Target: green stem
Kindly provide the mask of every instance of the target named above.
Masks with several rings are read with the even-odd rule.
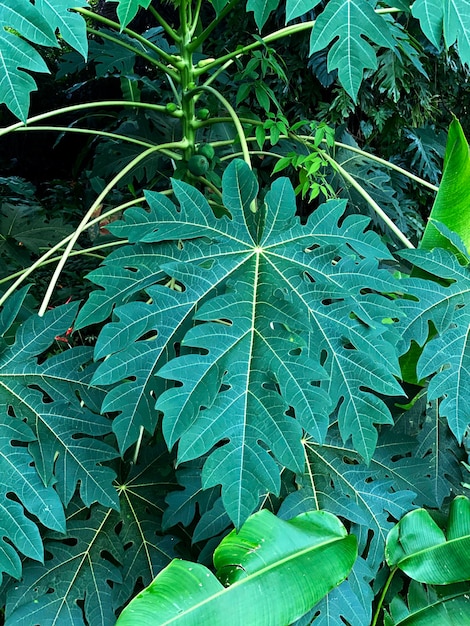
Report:
[[[372,621],[370,626],[376,626],[381,609],[387,592],[394,576],[398,568],[394,568],[390,570],[389,575],[383,588],[381,593],[375,613]]]
[[[192,16],[192,23],[189,29],[189,33],[191,38],[192,38],[197,27],[202,3],[202,0],[197,0],[196,2],[196,6],[194,12]],[[196,49],[194,48],[191,50],[193,51]]]
[[[328,154],[322,151],[323,158],[329,162],[332,166],[351,186],[355,188],[358,193],[362,196],[381,219],[407,248],[414,249],[415,247],[377,203],[359,183],[336,161]]]
[[[120,39],[102,31],[87,27],[87,32],[112,42],[121,47],[129,50],[148,61],[148,62],[157,67],[164,72],[169,74],[175,81],[179,78],[176,72],[170,68],[166,66],[160,61],[143,51]]]
[[[0,130],[0,136],[5,135],[22,127],[25,127],[30,124],[48,119],[57,115],[98,107],[129,107],[144,108],[162,113],[168,113],[165,106],[141,102],[113,100],[114,101],[103,101],[73,105],[40,114],[27,119],[26,122],[17,122]]]
[[[169,37],[171,37],[177,44],[181,38],[176,32],[166,21],[151,4],[149,7],[149,11],[162,27]]]
[[[195,50],[206,41],[209,36],[212,32],[238,2],[240,0],[231,0],[222,10],[210,24],[206,27],[202,33],[191,42],[190,46]]]
[[[74,7],[74,11],[84,16],[100,22],[117,31],[122,32],[139,42],[149,49],[154,51],[157,54],[167,63],[173,66],[175,66],[176,59],[172,55],[167,53],[144,37],[132,30],[127,28],[122,29],[120,24],[86,9],[78,7]]]
[[[185,148],[185,145],[178,145],[173,143],[153,147],[145,151],[136,157],[121,170],[106,186],[93,203],[74,232],[64,251],[61,259],[57,265],[38,312],[38,316],[43,316],[46,311],[58,280],[69,255],[73,247],[89,221],[101,204],[107,195],[119,181],[139,163],[155,152],[167,147],[178,147]]]
[[[251,161],[250,154],[245,134],[240,120],[234,109],[225,97],[220,94],[216,89],[206,85],[201,85],[192,92],[205,91],[215,96],[223,105],[229,114],[238,134],[244,159],[251,169]]]

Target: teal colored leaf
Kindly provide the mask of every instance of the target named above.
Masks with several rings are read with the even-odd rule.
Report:
[[[414,300],[404,299],[401,304],[407,314],[402,326],[404,353],[408,348],[412,339],[422,347],[428,338],[429,322],[433,323],[437,334],[424,348],[417,365],[418,379],[435,374],[429,385],[428,397],[432,400],[441,399],[439,409],[441,415],[447,417],[448,424],[457,439],[460,443],[470,421],[469,377],[465,375],[469,368],[470,284],[469,267],[460,265],[456,257],[446,250],[436,249],[430,252],[422,250],[400,252],[401,256],[410,261],[418,268],[450,283],[446,286],[430,280],[411,279],[403,281],[405,288],[412,288]]]
[[[259,30],[261,30],[266,22],[271,12],[277,8],[279,4],[279,0],[248,0],[246,7],[246,11],[253,11],[255,20]]]
[[[14,344],[2,353],[0,360],[0,405],[5,413],[12,414],[19,420],[26,420],[35,435],[31,438],[30,451],[36,463],[36,470],[46,486],[55,484],[63,502],[67,505],[79,482],[82,499],[87,504],[97,501],[117,507],[117,495],[112,484],[115,474],[111,469],[101,464],[117,456],[115,449],[96,438],[111,431],[111,422],[97,414],[104,392],[89,383],[94,367],[86,367],[91,358],[90,349],[81,347],[74,348],[50,357],[39,364],[36,356],[46,351],[58,335],[63,335],[73,323],[77,308],[77,302],[49,310],[43,317],[33,316],[19,327]]]
[[[163,515],[163,527],[168,528],[180,524],[186,527],[192,523],[196,515],[197,509],[201,514],[210,509],[220,496],[220,490],[216,488],[205,490],[202,487],[201,475],[202,463],[197,462],[193,462],[181,467],[176,473],[177,483],[182,489],[173,491],[168,494],[166,498],[167,507]]]
[[[458,53],[463,63],[470,63],[470,2],[466,0],[453,0],[445,3],[438,0],[416,0],[412,6],[412,15],[419,19],[422,30],[436,48],[440,48],[441,40],[443,35],[446,48],[450,48],[453,44],[457,44]]]
[[[445,419],[439,412],[439,404],[438,400],[428,401],[427,397],[423,397],[422,401],[418,401],[413,408],[405,413],[413,422],[419,424],[419,432],[417,438],[417,445],[412,456],[407,462],[411,464],[413,458],[417,458],[426,463],[428,467],[416,468],[414,473],[410,467],[410,476],[415,485],[420,485],[422,477],[426,477],[417,495],[426,496],[416,499],[416,504],[423,506],[441,507],[445,498],[451,493],[458,494],[463,493],[462,486],[462,452]],[[422,411],[423,416],[416,416]]]
[[[314,9],[320,2],[320,0],[287,0],[286,5],[286,23]]]
[[[24,301],[31,286],[27,285],[13,293],[7,300],[1,308],[0,313],[0,336],[2,339],[10,329],[22,307]]]
[[[376,53],[369,41],[386,48],[395,49],[396,45],[392,25],[374,11],[373,5],[366,0],[330,0],[322,13],[318,17],[312,30],[310,44],[310,54],[317,52],[332,44],[328,53],[328,71],[338,70],[338,76],[342,85],[355,102],[365,69],[376,69],[377,65]]]
[[[304,514],[287,522],[280,520],[264,509],[251,517],[237,534],[233,532],[224,538],[214,554],[214,562],[219,579],[230,586],[225,589],[210,571],[202,565],[175,560],[157,577],[149,587],[139,594],[123,612],[117,622],[117,626],[131,626],[149,621],[156,625],[171,622],[189,625],[223,623],[227,626],[251,625],[288,624],[305,613],[348,575],[356,557],[356,542],[352,535],[348,536],[344,527],[333,515],[319,511]],[[315,572],[312,577],[305,576],[305,571]]]
[[[390,532],[387,538],[385,553],[387,562],[390,567],[397,567],[414,580],[427,584],[440,585],[446,585],[470,580],[470,559],[468,555],[470,543],[470,500],[463,496],[458,496],[451,502],[445,534],[425,509],[418,509],[407,514],[400,521]]]
[[[105,358],[92,378],[95,385],[114,385],[101,408],[119,413],[112,424],[123,452],[137,440],[141,426],[153,433],[158,414],[151,407],[156,397],[158,409],[163,412],[163,431],[169,447],[178,446],[180,464],[209,454],[203,470],[203,488],[221,484],[223,500],[231,517],[239,526],[256,506],[261,493],[279,491],[279,469],[276,462],[295,471],[303,470],[302,428],[321,442],[328,426],[328,413],[338,405],[339,428],[345,441],[351,437],[359,453],[369,460],[378,438],[374,424],[392,422],[385,403],[368,390],[373,389],[384,395],[401,394],[393,328],[381,321],[399,312],[392,300],[379,294],[393,292],[398,286],[388,271],[378,269],[376,258],[389,258],[389,253],[372,231],[365,232],[367,218],[349,216],[339,225],[345,203],[336,201],[321,206],[304,227],[295,216],[295,195],[287,179],[278,179],[266,196],[264,208],[254,215],[248,209],[256,187],[252,173],[242,161],[234,161],[223,176],[223,197],[232,218],[216,219],[201,193],[179,180],[173,183],[179,209],[167,197],[147,192],[150,210],[129,209],[123,221],[110,226],[114,233],[136,242],[112,258],[118,261],[91,276],[107,290],[92,297],[83,314],[93,321],[102,301],[108,310],[125,298],[135,300],[146,289],[145,300],[120,304],[114,311],[114,320],[105,326],[96,343],[95,358]],[[224,439],[225,444],[211,451],[213,446]],[[174,388],[174,380],[184,383]]]
[[[78,2],[75,0],[36,0],[35,6],[52,28],[53,32],[59,31],[62,38],[74,49],[78,52],[86,59],[88,51],[88,44],[86,28],[86,23],[83,17],[77,13],[68,10],[80,6],[87,6],[86,1]]]
[[[334,589],[313,608],[311,612],[296,622],[293,626],[306,626],[313,623],[317,626],[342,626],[346,623],[351,626],[363,626],[371,623],[372,605],[374,595],[371,585],[374,575],[364,559],[358,557],[347,579]]]
[[[0,576],[4,572],[16,578],[21,578],[22,564],[18,551],[30,558],[43,562],[44,554],[42,541],[37,524],[25,515],[24,507],[31,513],[36,516],[41,523],[47,527],[60,532],[65,532],[65,518],[63,507],[57,494],[52,487],[45,487],[32,465],[32,460],[27,448],[17,442],[28,442],[34,440],[34,435],[27,425],[18,419],[10,417],[5,412],[0,429],[0,495],[1,499],[0,512]],[[17,494],[20,502],[15,501],[7,496],[12,493]]]
[[[434,588],[411,581],[406,604],[401,597],[395,597],[390,604],[390,615],[386,615],[385,626],[446,626],[450,625],[463,626],[468,625],[468,601],[470,590],[468,583]]]
[[[450,125],[446,149],[442,179],[431,212],[430,217],[433,221],[429,221],[425,230],[420,244],[420,248],[429,250],[438,247],[449,249],[449,241],[439,230],[433,222],[436,221],[441,223],[451,231],[455,232],[459,236],[467,250],[470,251],[470,157],[469,146],[459,122],[454,118]]]
[[[117,8],[117,14],[121,25],[121,29],[124,29],[132,20],[136,15],[140,7],[146,9],[150,6],[151,0],[117,0],[118,5]]]
[[[67,521],[67,537],[51,536],[46,540],[46,548],[49,556],[44,565],[29,563],[25,565],[22,580],[17,584],[9,586],[7,594],[5,626],[30,626],[35,623],[44,626],[84,626],[89,623],[98,626],[113,626],[116,620],[113,608],[113,587],[123,582],[118,564],[122,562],[123,549],[116,533],[117,517],[113,510],[95,506],[91,511],[77,512]]]
[[[86,35],[85,22],[82,17],[67,10],[71,7],[81,4],[68,0],[58,0],[53,3],[49,0],[38,1],[34,6],[27,0],[2,0],[0,7],[0,101],[5,103],[12,112],[23,121],[26,121],[29,105],[30,93],[36,89],[36,83],[28,71],[47,73],[49,71],[45,62],[32,44],[57,47],[58,45],[55,33],[55,28],[60,28],[62,36],[73,47],[78,46],[79,52],[86,53]]]
[[[393,525],[391,518],[398,520],[413,507],[415,492],[409,489],[410,478],[406,481],[400,474],[406,473],[394,466],[390,456],[398,451],[392,447],[387,453],[381,450],[378,461],[373,458],[369,466],[361,462],[356,453],[332,438],[325,447],[307,443],[310,472],[313,477],[313,486],[306,475],[302,480],[302,493],[289,495],[282,507],[281,513],[291,498],[299,506],[307,506],[301,503],[306,498],[310,500],[313,494],[319,508],[349,520],[358,539],[359,555],[367,548],[367,561],[370,568],[375,572],[382,561],[386,537]],[[402,454],[408,450],[402,448]]]
[[[168,453],[164,445],[153,446],[148,441],[141,452],[138,462],[132,466],[128,474],[119,486],[120,499],[119,534],[118,539],[123,548],[122,559],[122,583],[113,587],[113,604],[116,609],[121,608],[135,594],[135,581],[140,580],[144,586],[148,585],[163,568],[174,558],[178,556],[176,545],[178,539],[169,532],[163,533],[162,526],[162,514],[165,496],[172,485],[173,477]]]

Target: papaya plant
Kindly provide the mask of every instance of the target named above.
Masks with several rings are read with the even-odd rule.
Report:
[[[292,568],[311,569],[286,610],[279,602],[279,622],[377,624],[395,570],[416,560],[413,541],[403,557],[396,535],[420,524],[444,541],[421,507],[446,514],[451,498],[466,493],[467,430],[470,419],[468,365],[469,353],[468,144],[457,120],[450,127],[441,188],[363,149],[318,120],[287,120],[268,77],[288,78],[272,46],[285,38],[310,34],[309,55],[322,53],[354,107],[365,73],[376,71],[379,50],[401,60],[413,40],[401,23],[417,19],[432,45],[457,46],[463,63],[470,62],[467,40],[470,29],[464,0],[438,11],[430,0],[388,3],[345,0],[286,2],[180,0],[169,11],[149,0],[90,3],[2,0],[0,6],[1,99],[18,120],[0,128],[0,138],[15,133],[50,132],[83,135],[93,142],[89,180],[95,195],[73,231],[27,251],[30,263],[0,278],[0,395],[2,410],[2,495],[0,562],[6,624],[132,624],[133,609],[184,572],[208,578],[207,597],[189,587],[180,623],[200,623],[207,606],[211,620],[234,601],[237,624],[252,610],[254,624],[262,617],[253,602],[253,589],[272,579],[279,589],[292,583]],[[48,72],[43,49],[67,45],[61,72],[86,71],[117,77],[123,98],[70,105],[28,116],[30,93],[36,88],[31,72]],[[422,240],[400,228],[390,172],[438,193]],[[414,623],[416,606],[461,607],[461,586],[452,595],[404,581],[384,617],[389,623]],[[57,305],[52,299],[69,260],[87,255],[102,261],[87,276],[92,287],[86,298]],[[229,47],[219,44],[229,20],[253,20],[252,35]],[[464,547],[468,532],[451,517],[467,500],[452,499],[447,535]],[[469,562],[454,563],[466,576],[415,580],[424,585],[465,585]],[[313,577],[324,549],[338,566],[330,579]],[[22,225],[4,230],[5,250],[23,248]],[[219,540],[215,568],[236,567],[225,576],[227,590],[206,567]],[[54,267],[43,294],[26,284],[48,266]],[[110,238],[81,247],[88,231],[105,223]],[[87,118],[96,112],[113,120],[99,128]],[[286,537],[301,529],[303,538],[285,550]],[[133,20],[143,14],[150,26],[140,33]],[[287,25],[269,30],[279,12]],[[161,603],[179,603],[178,597],[163,594]],[[433,562],[432,542],[424,560]]]

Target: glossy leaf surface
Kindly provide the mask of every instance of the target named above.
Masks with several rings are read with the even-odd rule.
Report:
[[[160,573],[150,586],[133,600],[118,619],[117,626],[136,626],[150,620],[156,626],[170,623],[195,626],[206,623],[223,623],[229,626],[251,625],[262,626],[274,623],[288,624],[308,611],[313,605],[347,576],[356,558],[356,541],[333,515],[318,511],[304,514],[285,523],[265,510],[250,517],[237,535],[234,531],[224,539],[214,554],[214,562],[219,578],[230,587],[225,588],[209,570],[202,565],[176,560]]]

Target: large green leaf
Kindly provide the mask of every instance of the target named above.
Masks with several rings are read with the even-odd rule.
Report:
[[[107,290],[92,298],[83,315],[90,321],[124,297],[135,298],[143,287],[151,301],[126,303],[115,309],[116,320],[105,326],[96,343],[96,358],[107,357],[100,365],[93,379],[95,384],[117,384],[109,393],[102,409],[121,412],[112,425],[123,451],[138,439],[140,425],[152,431],[158,415],[150,408],[157,393],[157,408],[164,412],[163,431],[170,448],[179,440],[179,463],[209,454],[203,470],[203,487],[222,484],[225,507],[238,527],[256,507],[260,493],[279,491],[279,470],[275,460],[295,471],[303,470],[302,428],[321,442],[328,426],[328,412],[337,406],[340,431],[367,460],[373,452],[377,436],[374,424],[392,422],[387,406],[368,389],[387,395],[402,394],[393,374],[399,375],[392,328],[381,320],[399,314],[393,300],[378,294],[398,289],[389,272],[378,269],[376,257],[390,257],[374,232],[364,232],[368,219],[349,216],[338,226],[345,205],[337,200],[319,208],[304,227],[295,217],[295,198],[291,184],[284,178],[276,181],[257,215],[248,209],[256,191],[255,177],[242,161],[234,161],[223,176],[223,198],[232,218],[216,219],[202,194],[179,180],[173,183],[180,209],[160,194],[147,193],[150,210],[128,209],[125,222],[110,226],[114,233],[141,243],[119,253],[119,264],[98,277]],[[181,381],[183,385],[164,390],[164,379]],[[178,345],[182,345],[178,358],[172,358]],[[212,446],[223,440],[226,444],[211,451]],[[165,279],[166,284],[151,285],[152,281]],[[291,406],[296,418],[286,412]]]
[[[441,0],[416,0],[412,7],[412,12],[413,16],[419,19],[422,30],[431,42],[439,49],[442,37],[444,35],[444,41],[447,48],[457,43],[458,49],[458,53],[463,63],[470,63],[470,2],[467,0],[451,0],[444,2]]]
[[[14,415],[17,420],[26,420],[34,433],[31,437],[30,451],[36,463],[36,469],[46,486],[57,483],[56,488],[66,506],[69,502],[79,482],[82,499],[88,505],[95,501],[117,507],[117,497],[111,482],[116,474],[102,463],[116,457],[116,450],[95,437],[107,434],[111,428],[110,421],[97,414],[103,395],[101,389],[89,384],[94,367],[86,367],[92,356],[88,348],[77,347],[55,355],[39,363],[36,357],[48,349],[56,336],[64,334],[72,325],[77,309],[77,302],[47,311],[44,317],[32,316],[18,330],[15,343],[3,352],[0,358],[0,406],[6,415]]]
[[[385,616],[384,626],[466,626],[470,623],[468,605],[470,589],[468,583],[464,585],[454,585],[437,588],[426,587],[412,581],[408,590],[407,604],[399,597],[394,598],[390,604],[390,614]]]
[[[337,439],[330,437],[324,446],[307,442],[309,469],[303,476],[298,476],[298,488],[285,499],[279,512],[283,517],[295,515],[313,507],[328,511],[350,521],[358,539],[360,555],[367,549],[368,566],[375,572],[382,561],[386,537],[393,524],[392,519],[398,520],[408,511],[413,508],[413,501],[417,491],[426,487],[417,479],[417,490],[412,490],[412,478],[425,471],[426,463],[412,459],[408,467],[396,457],[403,457],[410,451],[410,443],[406,441],[400,446],[383,443],[377,449],[376,453],[368,466],[362,463],[356,452],[345,446]]]
[[[155,625],[171,623],[185,625],[213,624],[262,626],[270,624],[288,624],[305,613],[348,575],[356,557],[356,541],[333,515],[319,511],[302,514],[286,523],[265,510],[250,517],[237,535],[234,531],[223,540],[213,556],[219,579],[230,586],[226,590],[210,571],[201,565],[184,561],[173,561],[155,580],[150,586],[135,598],[118,619],[117,626],[134,626],[150,621]]]
[[[58,46],[55,30],[59,28],[62,36],[67,43],[78,50],[85,56],[87,51],[86,24],[82,17],[69,11],[70,7],[87,5],[84,1],[66,0],[38,0],[34,6],[27,0],[3,0],[0,4],[0,102],[5,103],[16,116],[25,121],[29,106],[30,93],[36,89],[35,81],[25,70],[37,72],[49,72],[48,68],[37,50],[29,42],[43,46]]]
[[[445,156],[443,174],[439,189],[431,211],[430,218],[445,225],[450,230],[458,234],[468,250],[470,251],[470,159],[469,146],[460,124],[455,118],[450,125]],[[448,248],[448,241],[431,220],[427,225],[419,247],[428,250],[437,247]]]
[[[404,287],[413,292],[413,299],[403,299],[402,304],[407,315],[402,324],[403,340],[402,351],[406,353],[412,340],[422,347],[428,339],[430,321],[438,333],[426,344],[417,364],[418,379],[435,374],[430,382],[428,396],[432,400],[440,398],[439,413],[447,418],[448,424],[457,439],[460,443],[470,421],[470,379],[465,373],[469,370],[470,348],[469,339],[470,315],[470,283],[469,264],[461,265],[456,256],[447,250],[439,249],[428,251],[419,249],[399,253],[406,259],[410,261],[418,268],[442,280],[444,285],[430,280],[411,279],[403,281]]]
[[[116,513],[111,509],[95,507],[91,511],[76,509],[67,521],[67,537],[52,536],[45,540],[49,557],[44,566],[30,562],[24,566],[23,577],[19,584],[11,585],[8,591],[6,609],[6,626],[29,626],[36,624],[43,626],[83,626],[88,623],[97,626],[113,626],[115,622],[112,598],[114,586],[122,582],[121,573],[117,565],[122,561],[123,547],[116,534]]]
[[[74,498],[67,511],[67,534],[47,533],[44,541],[47,557],[42,565],[29,559],[24,562],[22,579],[5,585],[7,624],[87,626],[114,626],[116,611],[124,606],[134,594],[136,581],[146,585],[176,556],[175,546],[177,539],[170,534],[162,534],[161,521],[165,495],[172,480],[171,461],[165,447],[145,442],[145,448],[137,463],[129,469],[117,463],[125,475],[115,486],[120,498],[120,514],[110,508],[93,506],[89,509],[84,507],[78,498]],[[35,538],[31,532],[30,542]]]
[[[338,70],[338,76],[342,85],[355,101],[363,78],[364,69],[376,69],[377,65],[376,53],[370,41],[386,48],[395,49],[396,43],[392,24],[374,11],[373,4],[365,0],[330,0],[321,14],[317,19],[311,33],[310,54],[317,52],[332,44],[328,53],[328,71]]]
[[[424,509],[418,509],[407,514],[390,532],[387,538],[385,554],[389,567],[397,567],[413,579],[423,583],[438,585],[443,585],[470,580],[470,500],[463,496],[458,496],[451,503],[448,522],[445,533]]]

